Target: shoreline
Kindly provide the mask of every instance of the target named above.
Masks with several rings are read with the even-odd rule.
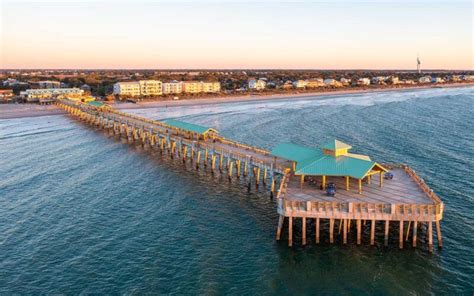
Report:
[[[113,103],[112,107],[121,110],[143,109],[165,107],[200,106],[228,103],[239,103],[243,102],[247,103],[252,102],[256,103],[268,101],[287,100],[293,100],[324,97],[333,97],[346,95],[378,93],[389,92],[433,89],[440,88],[456,88],[473,87],[474,83],[452,83],[441,85],[428,85],[409,87],[395,87],[364,89],[356,89],[352,90],[348,89],[328,91],[281,94],[243,95],[212,97],[213,96],[192,99],[155,101],[132,103]],[[52,105],[20,104],[2,104],[0,107],[0,120],[21,118],[34,117],[49,116],[66,114],[64,111]]]
[[[171,107],[194,106],[209,105],[227,103],[254,102],[256,103],[264,101],[302,99],[314,97],[331,96],[338,96],[351,94],[360,94],[377,93],[401,91],[420,90],[443,88],[455,88],[470,87],[474,86],[474,83],[450,83],[452,84],[436,85],[428,85],[408,87],[407,86],[401,87],[378,88],[368,89],[358,89],[352,90],[348,89],[329,91],[280,94],[272,94],[232,96],[206,97],[190,99],[174,100],[153,101],[133,103],[126,102],[120,103],[113,103],[112,107],[123,110],[132,109],[144,109],[162,107]]]

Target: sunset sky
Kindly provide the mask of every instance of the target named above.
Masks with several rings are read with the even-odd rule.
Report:
[[[473,69],[473,9],[471,1],[457,2],[422,1],[370,2],[351,1],[317,2],[296,1],[273,3],[269,1],[251,2],[224,1],[220,2],[146,1],[29,1],[0,0],[0,37],[1,47],[0,68],[140,68],[157,69],[174,68],[268,68],[341,69],[416,69],[416,55],[420,54],[423,69]]]

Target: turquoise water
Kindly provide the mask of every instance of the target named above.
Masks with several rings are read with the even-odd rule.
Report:
[[[296,247],[287,248],[286,230],[282,242],[274,241],[277,218],[275,203],[265,190],[247,192],[245,183],[198,171],[143,147],[130,145],[102,131],[89,127],[66,116],[55,116],[0,120],[0,294],[146,294],[387,294],[397,295],[456,294],[472,295],[474,291],[474,176],[474,127],[473,88],[397,92],[253,103],[241,103],[140,110],[132,112],[154,118],[179,117],[195,123],[214,126],[225,136],[269,149],[277,141],[290,141],[307,145],[315,145],[335,137],[353,145],[355,152],[366,153],[378,161],[407,163],[415,169],[446,203],[446,209],[442,227],[445,248],[430,255],[424,242],[417,250],[407,246],[400,252],[395,235],[387,248],[383,248],[383,232],[378,228],[375,247],[368,246],[368,228],[364,229],[363,246],[356,246],[352,235],[348,246],[341,246],[339,236],[335,245],[328,244],[327,231],[323,233],[323,243],[315,246],[313,232],[309,231],[309,245],[301,248],[298,230],[295,234]]]

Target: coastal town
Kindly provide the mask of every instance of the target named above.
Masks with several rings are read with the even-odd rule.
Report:
[[[418,69],[414,71],[344,71],[288,70],[240,70],[218,71],[204,70],[200,71],[142,70],[138,71],[126,70],[4,70],[0,73],[0,103],[27,103],[50,104],[57,98],[70,98],[84,102],[95,100],[113,102],[125,101],[129,102],[171,100],[234,96],[311,93],[350,90],[360,90],[438,86],[450,84],[474,83],[474,72],[464,71],[430,71],[422,72]]]

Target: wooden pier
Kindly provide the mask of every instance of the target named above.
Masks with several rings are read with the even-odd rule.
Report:
[[[384,236],[384,245],[388,244],[389,233],[395,233],[394,228],[398,228],[399,247],[403,248],[405,242],[411,237],[413,247],[416,247],[422,225],[426,225],[426,233],[429,251],[433,250],[433,222],[436,227],[438,246],[442,246],[440,223],[443,215],[444,206],[442,202],[415,173],[412,169],[403,165],[384,165],[375,171],[375,167],[367,174],[357,179],[346,177],[324,175],[320,178],[302,174],[291,157],[286,158],[266,150],[239,143],[223,137],[214,129],[173,120],[157,121],[121,112],[101,103],[82,103],[70,101],[66,99],[58,99],[55,104],[77,118],[90,124],[110,131],[133,142],[149,146],[179,161],[194,163],[197,169],[208,166],[211,172],[218,171],[230,178],[247,178],[250,190],[251,182],[269,189],[271,196],[277,191],[276,199],[279,218],[277,228],[276,239],[281,240],[285,220],[288,224],[288,245],[293,246],[293,225],[295,219],[301,219],[302,246],[307,244],[307,224],[310,219],[314,220],[314,231],[315,243],[320,243],[322,226],[328,224],[329,243],[335,242],[335,237],[340,236],[343,244],[347,243],[350,232],[355,228],[357,245],[362,243],[362,227],[370,222],[370,236],[368,243],[375,245],[376,224],[383,224]],[[334,196],[328,196],[324,190],[329,182],[339,188]],[[391,180],[383,180],[383,173],[388,167],[393,175]],[[361,155],[347,154],[352,157],[364,159]],[[337,151],[334,157],[339,156]]]

